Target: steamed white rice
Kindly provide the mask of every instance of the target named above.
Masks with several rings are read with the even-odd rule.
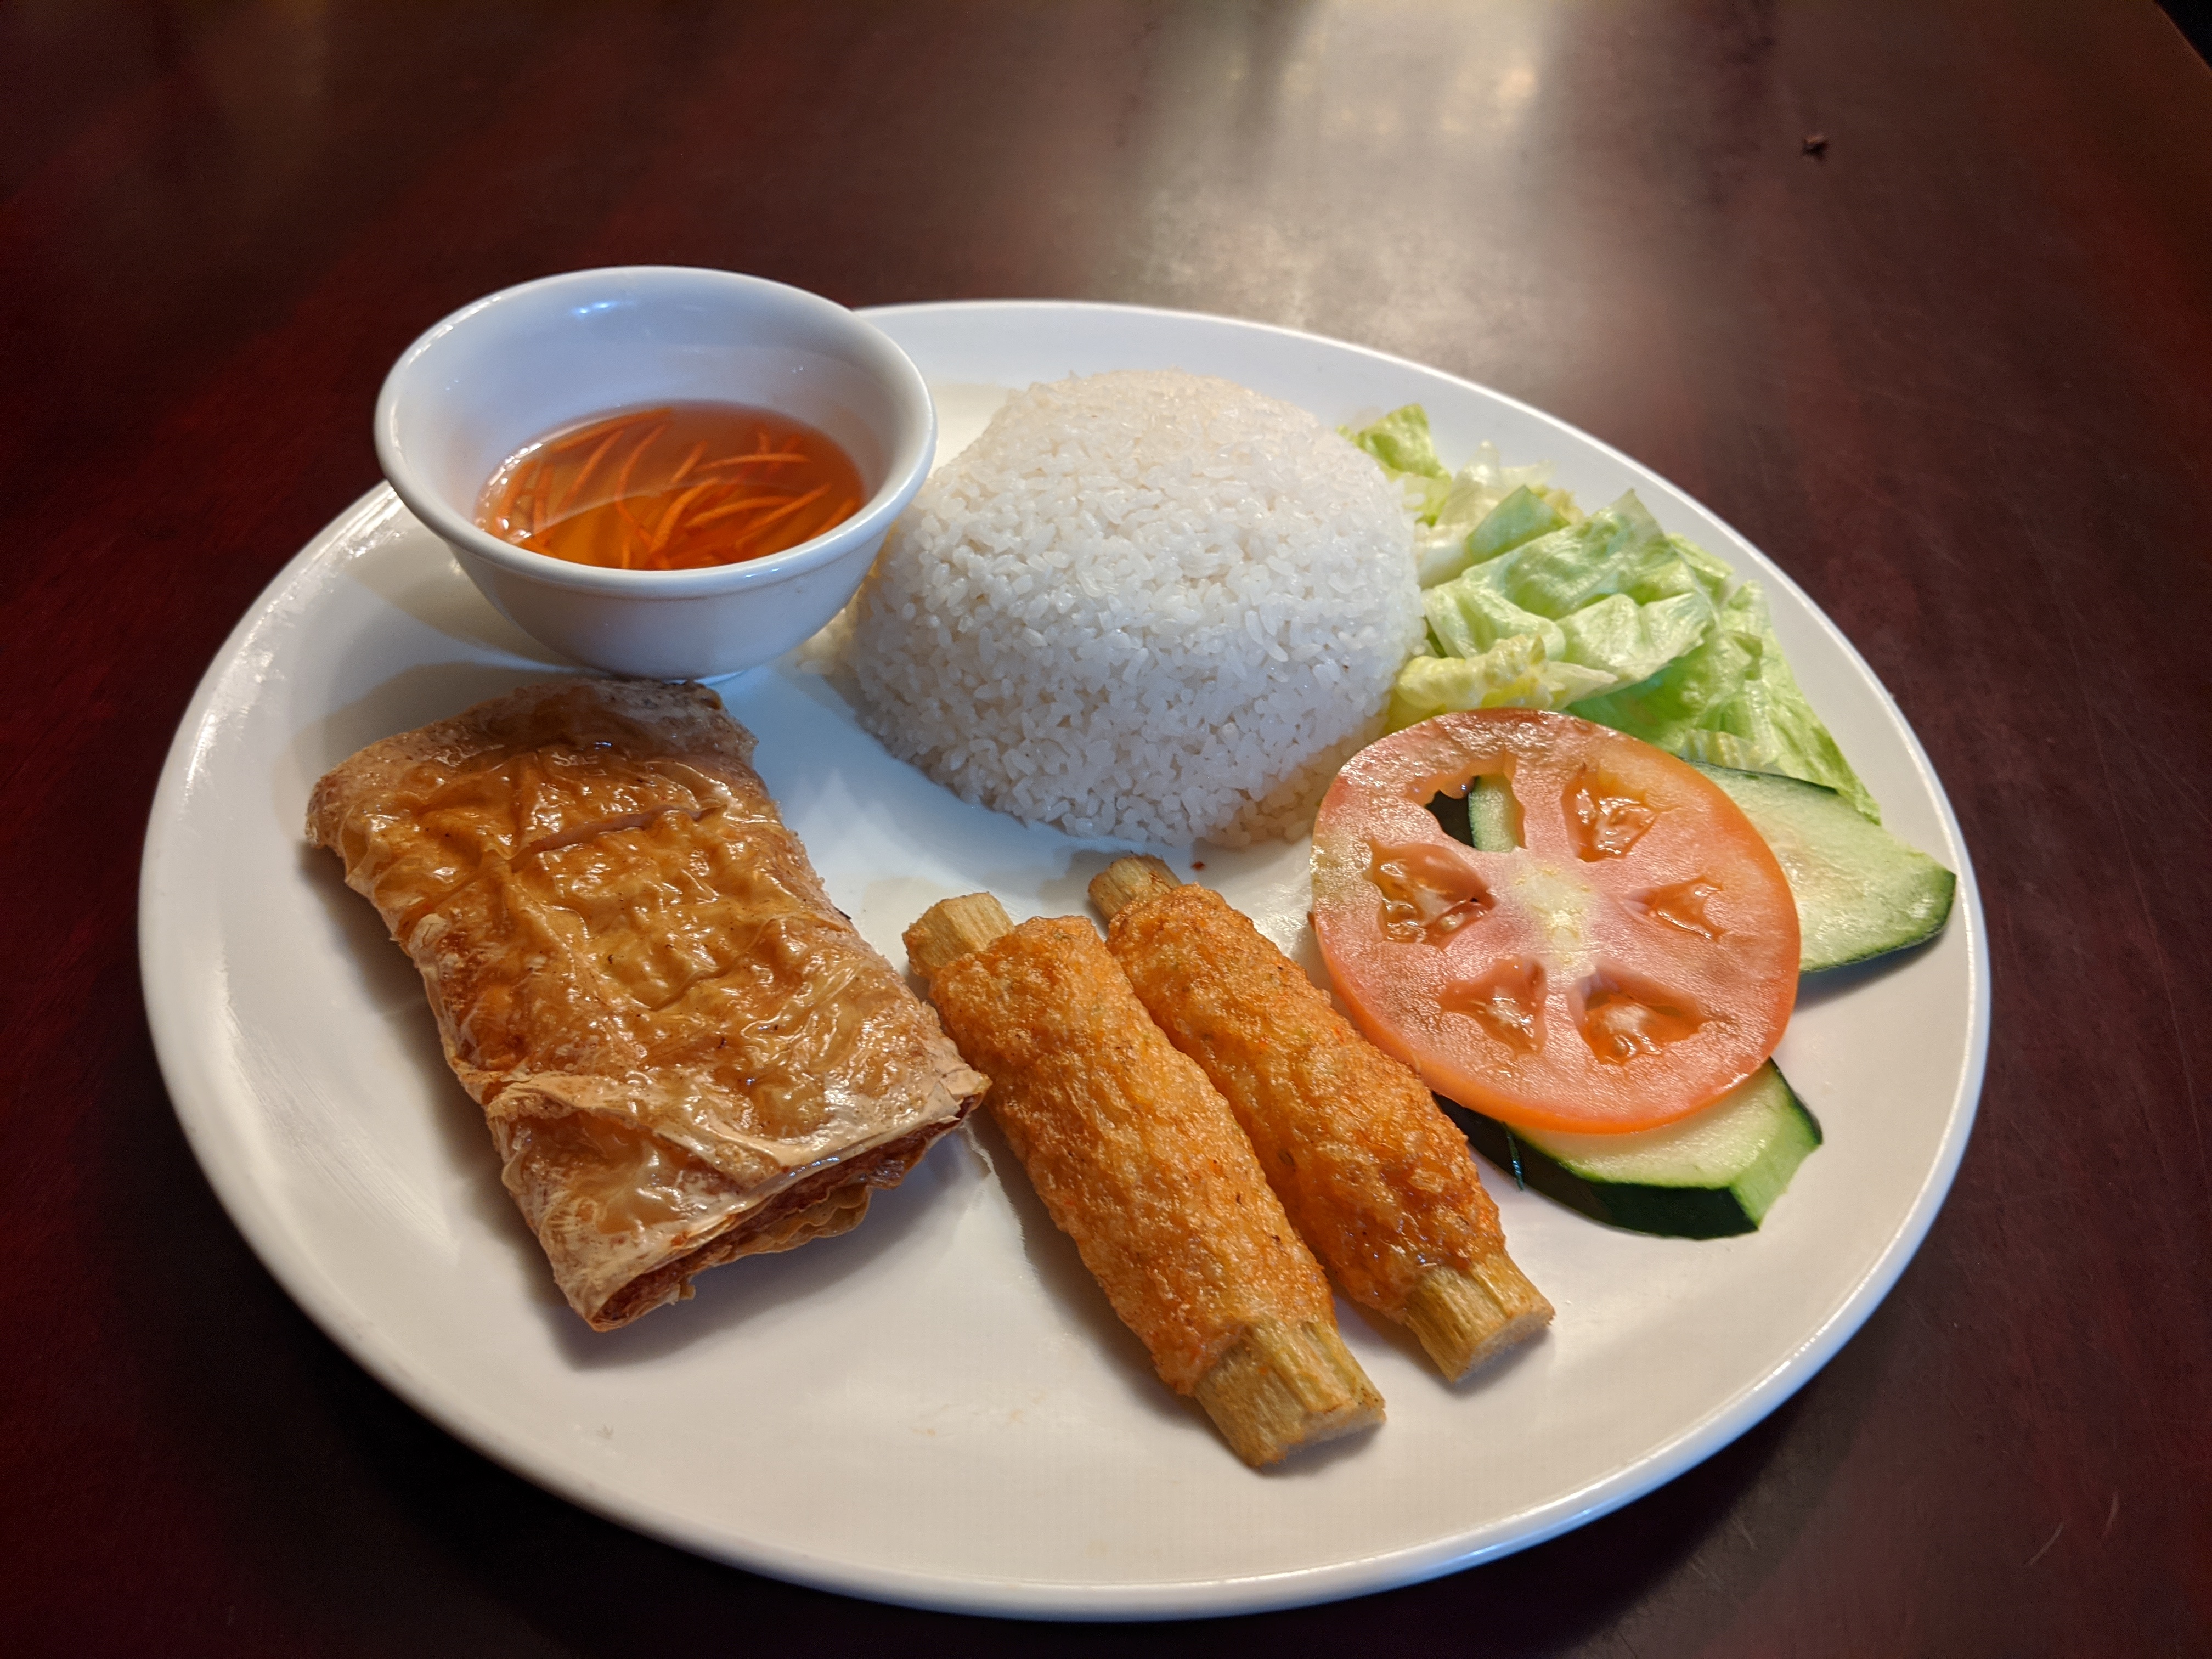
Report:
[[[1123,372],[1038,385],[1009,400],[975,442],[933,475],[894,530],[856,605],[848,659],[863,696],[862,719],[890,750],[972,801],[1079,835],[1176,844],[1203,839],[1231,845],[1301,831],[1336,767],[1375,732],[1393,679],[1423,626],[1407,512],[1377,463],[1305,411],[1229,383],[1176,372]]]

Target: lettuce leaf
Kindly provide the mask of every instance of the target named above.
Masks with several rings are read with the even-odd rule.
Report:
[[[1421,597],[1431,637],[1441,655],[1469,659],[1484,653],[1504,639],[1520,636],[1535,636],[1550,659],[1564,659],[1568,654],[1566,633],[1559,623],[1522,609],[1474,572],[1425,591]]]
[[[1477,524],[1466,542],[1472,562],[1485,562],[1539,537],[1564,529],[1580,517],[1571,519],[1552,491],[1539,495],[1537,489],[1523,483],[1501,498]]]
[[[1533,468],[1486,468],[1480,457],[1454,478],[1431,526],[1416,530],[1416,575],[1425,589],[1454,579],[1472,564],[1485,562],[1529,540],[1581,521],[1570,496],[1537,483],[1511,482],[1513,477],[1537,471]]]
[[[1410,473],[1441,481],[1451,477],[1437,456],[1425,410],[1421,404],[1408,404],[1356,431],[1346,430],[1344,434],[1394,472]]]
[[[1632,491],[1585,520],[1536,538],[1480,567],[1517,605],[1559,620],[1602,598],[1619,593],[1643,605],[1684,595],[1702,595],[1711,610],[1725,593],[1731,574],[1726,566],[1686,541],[1665,534]]]
[[[1386,718],[1386,729],[1395,732],[1443,712],[1497,707],[1561,709],[1615,683],[1613,677],[1575,664],[1550,659],[1540,638],[1524,634],[1499,641],[1488,650],[1471,659],[1419,655],[1407,663],[1396,679]]]
[[[1547,487],[1548,467],[1506,467],[1487,442],[1456,475],[1444,470],[1423,407],[1412,404],[1345,436],[1379,460],[1407,490],[1431,651],[1408,660],[1398,677],[1386,719],[1393,732],[1443,711],[1495,707],[1565,708],[1695,760],[1794,776],[1834,788],[1877,823],[1880,809],[1796,684],[1755,581],[1734,588],[1730,567],[1692,542],[1663,531],[1632,492],[1586,517],[1565,492]]]
[[[1547,661],[1571,663],[1605,675],[1608,688],[1646,679],[1701,642],[1712,621],[1725,575],[1715,575],[1706,556],[1686,556],[1631,494],[1583,522],[1515,539],[1521,531],[1559,518],[1528,491],[1516,490],[1510,523],[1493,530],[1488,517],[1473,539],[1507,544],[1502,551],[1424,592],[1424,607],[1438,655],[1471,659],[1513,637],[1533,638]],[[1503,501],[1490,518],[1509,512]]]
[[[1528,537],[1577,521],[1580,516],[1567,494],[1545,487],[1550,471],[1548,464],[1506,468],[1493,444],[1484,442],[1458,473],[1448,473],[1437,457],[1425,409],[1417,404],[1403,407],[1361,428],[1340,428],[1347,439],[1380,461],[1403,490],[1416,520],[1416,576],[1424,588],[1449,579],[1478,558],[1486,558]],[[1534,522],[1513,542],[1501,542],[1475,552],[1471,538],[1504,502],[1518,496],[1516,513]]]
[[[1799,688],[1773,632],[1760,584],[1745,582],[1723,605],[1702,641],[1647,679],[1577,702],[1570,711],[1692,759],[1748,770],[1778,773],[1833,787],[1869,820],[1880,823],[1880,808]]]
[[[1714,606],[1704,594],[1691,592],[1640,604],[1627,593],[1612,593],[1567,615],[1557,624],[1565,638],[1561,653],[1569,660],[1610,673],[1619,686],[1649,678],[1702,642],[1716,617]]]

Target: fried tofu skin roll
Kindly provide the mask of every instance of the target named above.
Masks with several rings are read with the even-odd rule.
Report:
[[[906,945],[962,1054],[992,1080],[985,1099],[1056,1224],[1069,1236],[1121,1320],[1144,1341],[1164,1382],[1200,1401],[1238,1456],[1256,1468],[1295,1449],[1381,1422],[1383,1401],[1339,1336],[1328,1281],[1275,1197],[1226,1103],[1149,1018],[1090,922],[1079,918],[1036,919],[1015,928],[994,898],[978,894],[937,904],[905,933]]]
[[[1179,884],[1157,859],[1121,859],[1091,883],[1091,899],[1109,919],[1108,948],[1153,1020],[1226,1098],[1297,1230],[1354,1301],[1413,1329],[1437,1365],[1453,1380],[1543,1329],[1554,1310],[1507,1255],[1498,1214],[1465,1141],[1412,1070],[1374,1048],[1252,922],[1206,887]]]
[[[781,1251],[856,1225],[875,1189],[893,1185],[978,1102],[985,1080],[963,1063],[931,1012],[836,908],[750,762],[755,741],[706,688],[575,678],[526,688],[363,749],[319,781],[309,802],[308,836],[343,860],[348,884],[370,900],[421,975],[453,1073],[483,1109],[508,1191],[542,1245],[558,1287],[592,1328],[607,1331],[689,1294],[696,1273],[744,1255]]]

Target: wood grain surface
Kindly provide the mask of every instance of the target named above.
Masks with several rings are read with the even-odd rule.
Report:
[[[0,789],[8,911],[0,1213],[0,1647],[12,1653],[641,1654],[790,1650],[1359,1651],[1553,1655],[2180,1654],[2212,1650],[2212,74],[2150,0],[1320,0],[1271,6],[1028,0],[739,6],[4,0],[0,14]],[[322,523],[375,480],[368,414],[386,366],[428,322],[480,293],[557,269],[637,260],[758,271],[855,304],[987,295],[1100,298],[1230,313],[1374,344],[1488,383],[1572,420],[1677,480],[1777,556],[1866,653],[1924,740],[1962,819],[1990,910],[1996,1030],[1979,1124],[1948,1208],[1887,1304],[1795,1401],[1709,1463],[1621,1513],[1500,1564],[1399,1593],[1220,1626],[1046,1628],[920,1614],[781,1586],[648,1542],[543,1494],[444,1437],[345,1360],[268,1279],[209,1194],[170,1110],[146,1033],[134,946],[136,860],[158,765],[201,669],[258,589]]]

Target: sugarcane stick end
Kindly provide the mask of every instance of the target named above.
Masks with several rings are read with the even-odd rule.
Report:
[[[1118,859],[1088,884],[1088,893],[1093,904],[1108,921],[1129,903],[1182,885],[1163,860],[1149,854]]]
[[[1253,1324],[1236,1346],[1222,1356],[1195,1386],[1195,1395],[1238,1457],[1255,1468],[1276,1462],[1291,1450],[1382,1423],[1384,1402],[1331,1323],[1313,1320],[1297,1326],[1265,1320]]]
[[[1553,1319],[1554,1309],[1502,1249],[1465,1270],[1440,1266],[1424,1275],[1407,1294],[1405,1318],[1429,1354],[1447,1377],[1457,1382],[1486,1361],[1539,1334]]]
[[[1002,904],[989,893],[976,893],[948,899],[933,905],[904,931],[902,937],[912,969],[932,980],[947,964],[986,945],[1014,927]]]

